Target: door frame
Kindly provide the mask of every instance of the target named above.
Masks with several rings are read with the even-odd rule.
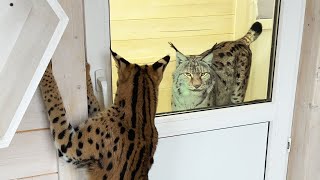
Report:
[[[275,62],[272,98],[271,102],[224,108],[187,113],[174,114],[164,115],[156,117],[156,124],[160,138],[224,128],[265,122],[269,122],[269,127],[268,144],[266,166],[266,180],[282,180],[286,178],[288,157],[288,140],[291,135],[291,129],[296,88],[302,38],[306,0],[281,0],[280,7],[280,11],[276,57]],[[91,2],[85,1],[85,11],[87,15],[90,11],[97,12],[93,7],[98,7],[98,4],[104,4],[104,12],[100,13],[106,16],[97,20],[91,21],[90,16],[86,15],[86,19],[87,53],[88,61],[94,64],[94,61],[105,62],[107,71],[110,72],[111,56],[110,56],[109,5],[108,3],[103,3],[104,0],[96,0]],[[92,44],[90,37],[97,37],[97,33],[92,33],[96,28],[101,28],[106,31],[100,32],[100,39],[96,38]],[[106,77],[110,90],[111,88],[111,73],[107,73]],[[93,49],[103,49],[98,57]],[[110,96],[112,96],[112,92],[108,92]],[[94,48],[89,45],[94,44]]]

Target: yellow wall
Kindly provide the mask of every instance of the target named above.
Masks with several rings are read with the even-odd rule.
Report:
[[[170,53],[171,57],[171,61],[168,66],[160,88],[158,112],[166,112],[171,111],[171,102],[172,74],[175,69],[175,51],[169,46],[168,42],[174,43],[180,50],[186,54],[198,54],[208,49],[217,42],[236,39],[236,20],[237,8],[237,0],[134,0],[110,0],[111,47],[122,56],[132,62],[140,64],[152,63],[164,56]],[[116,70],[113,63],[113,92],[115,92],[116,74]],[[255,88],[251,84],[249,88]],[[251,93],[257,90],[250,90]],[[248,11],[244,8],[243,11]],[[252,25],[252,22],[247,23]]]

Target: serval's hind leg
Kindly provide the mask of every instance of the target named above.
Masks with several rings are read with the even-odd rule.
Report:
[[[231,98],[231,102],[234,104],[236,104],[244,102],[246,91],[247,89],[250,72],[251,63],[251,59],[252,57],[251,52],[248,52],[248,55],[241,55],[238,59],[236,65],[236,76],[235,81],[236,85],[234,87],[233,94],[232,92]]]
[[[93,116],[93,115],[101,110],[100,104],[99,103],[96,97],[95,98],[92,82],[90,75],[90,64],[86,63],[86,73],[87,95],[88,113],[89,117]]]

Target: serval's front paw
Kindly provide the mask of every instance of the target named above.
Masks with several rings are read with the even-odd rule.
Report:
[[[89,74],[90,74],[90,68],[91,68],[89,63],[87,61],[86,63],[86,73]]]
[[[52,61],[51,59],[46,69],[46,73],[48,70],[48,72],[52,72]]]

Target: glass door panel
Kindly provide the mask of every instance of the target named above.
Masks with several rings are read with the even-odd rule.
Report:
[[[140,0],[136,1],[124,0],[110,0],[110,36],[112,49],[129,61],[139,64],[149,64],[166,55],[171,54],[171,61],[167,68],[160,86],[158,109],[159,115],[175,112],[200,110],[271,101],[273,70],[275,56],[279,2],[274,0],[267,1],[263,0],[224,0],[169,0],[153,1]],[[112,68],[112,83],[113,93],[116,92],[117,72],[114,62]]]

